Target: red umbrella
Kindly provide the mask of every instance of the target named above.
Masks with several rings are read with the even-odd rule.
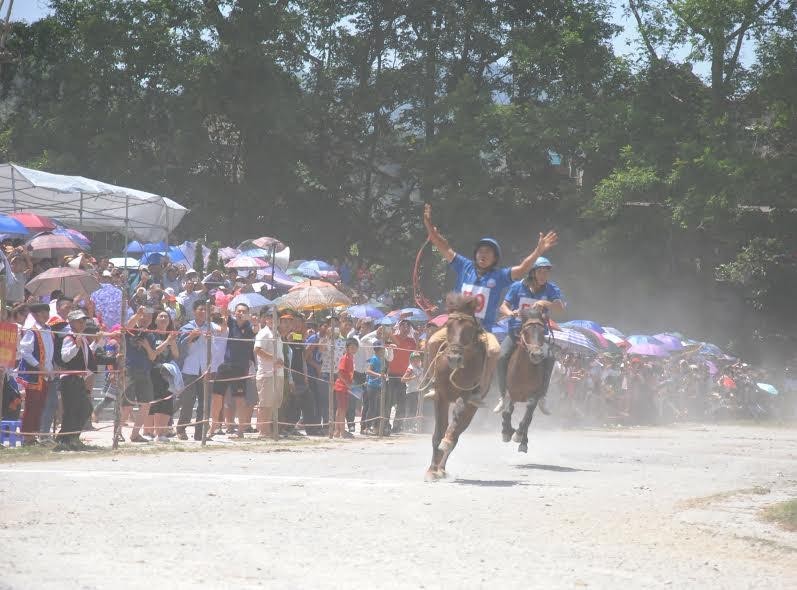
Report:
[[[52,230],[56,228],[56,224],[50,218],[30,213],[12,213],[8,216],[15,218],[33,233]]]
[[[225,268],[236,269],[254,269],[263,268],[269,265],[264,260],[248,256],[239,255],[225,264]]]

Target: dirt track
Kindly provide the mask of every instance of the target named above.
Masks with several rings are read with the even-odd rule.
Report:
[[[0,537],[3,543],[0,588],[212,588],[294,587],[330,588],[354,585],[419,588],[491,587],[510,588],[797,588],[797,537],[758,520],[759,507],[797,494],[797,434],[794,430],[694,425],[681,428],[610,431],[533,431],[528,455],[517,454],[515,444],[502,444],[496,435],[466,434],[449,463],[450,480],[427,485],[422,479],[431,448],[428,437],[355,441],[272,452],[266,443],[245,443],[211,451],[114,457],[106,456],[5,464],[0,453]]]

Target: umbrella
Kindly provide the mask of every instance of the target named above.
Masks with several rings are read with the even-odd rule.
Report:
[[[5,234],[19,236],[26,236],[31,232],[17,219],[13,217],[5,215],[0,215],[0,234]]]
[[[40,258],[56,257],[74,253],[81,250],[80,246],[67,236],[50,233],[40,233],[28,242],[32,250],[33,256]]]
[[[588,338],[579,332],[568,328],[564,328],[560,330],[552,330],[552,335],[555,342],[559,347],[566,351],[584,354],[585,353],[597,354],[599,350]]]
[[[311,260],[302,263],[297,268],[303,275],[308,276],[308,273],[319,276],[323,278],[330,273],[334,273],[337,274],[335,267],[323,261],[317,260]]]
[[[583,334],[597,346],[611,352],[619,352],[618,346],[603,335],[593,330],[583,327],[573,326],[568,328],[576,331],[577,331]],[[567,328],[569,327],[563,324],[563,326]]]
[[[765,383],[756,383],[757,387],[763,391],[771,395],[775,396],[780,395],[778,391],[773,385]]]
[[[225,247],[218,250],[218,255],[221,260],[228,260],[232,259],[241,254],[241,253],[238,249],[229,247]]]
[[[625,339],[625,334],[624,334],[619,330],[613,327],[609,327],[605,326],[604,325],[603,330],[604,335],[609,334],[611,334],[622,339]]]
[[[371,299],[365,304],[378,309],[384,313],[388,311],[391,308],[382,302],[376,299]]]
[[[435,326],[439,328],[443,327],[447,322],[448,318],[448,314],[443,314],[436,316],[429,321],[431,323]]]
[[[289,262],[288,266],[288,270],[295,269],[296,269],[304,263],[308,261],[307,260],[301,259],[297,259]]]
[[[629,343],[634,346],[644,344],[648,344],[657,346],[661,346],[663,344],[653,336],[641,335],[633,335],[626,338]]]
[[[83,270],[66,267],[54,267],[38,275],[26,284],[26,289],[34,296],[41,296],[48,295],[58,288],[68,296],[82,295],[89,295],[99,288],[99,282],[95,276]]]
[[[397,321],[396,318],[394,318],[387,316],[382,317],[384,318],[379,319],[376,323],[376,325],[385,326],[391,326],[395,325]]]
[[[367,305],[357,305],[350,307],[347,311],[353,318],[362,319],[381,319],[385,314],[377,308]]]
[[[290,288],[290,291],[294,291],[303,289],[311,287],[326,288],[335,288],[334,285],[324,281],[310,279],[312,280],[306,280],[295,285]]]
[[[143,255],[139,261],[140,265],[157,265],[162,264],[165,254],[156,252],[148,252]]]
[[[706,356],[722,357],[726,355],[719,347],[711,343],[703,342],[698,352],[700,354]]]
[[[52,233],[56,235],[63,235],[69,238],[83,249],[86,250],[90,249],[91,245],[91,241],[82,233],[76,230],[63,227],[57,227]]]
[[[602,335],[606,340],[613,343],[619,347],[630,347],[631,345],[623,338],[613,333],[606,331]]]
[[[233,298],[228,305],[228,310],[233,311],[237,305],[242,303],[247,305],[250,309],[250,311],[258,311],[262,308],[272,304],[273,302],[258,293],[241,293]]]
[[[269,251],[279,252],[285,249],[286,245],[278,239],[271,237],[261,237],[255,239],[243,241],[239,246],[239,249],[244,250],[253,247],[260,248]]]
[[[604,332],[604,328],[596,322],[588,320],[572,320],[562,324],[563,327],[570,328],[576,328],[574,327],[585,328],[591,330],[594,332],[600,333]]]
[[[427,313],[418,308],[404,308],[404,309],[392,311],[387,316],[398,319],[407,319],[413,322],[426,322],[430,319]]]
[[[352,302],[347,296],[333,287],[324,287],[311,286],[300,289],[293,289],[287,294],[277,299],[274,303],[281,308],[289,308],[306,311],[315,311],[338,307],[346,307],[351,306]]]
[[[673,334],[665,333],[657,334],[653,337],[660,342],[664,348],[670,351],[678,351],[684,348],[682,343],[681,338]]]
[[[266,260],[270,258],[270,252],[261,248],[253,247],[248,249],[239,250],[239,254],[245,256],[259,258]]]
[[[30,213],[11,213],[9,216],[17,220],[31,232],[35,233],[52,230],[56,228],[56,225],[54,221],[48,217],[43,216]]]
[[[711,361],[705,361],[705,365],[708,367],[709,373],[712,377],[718,373],[718,369],[716,365],[716,364]]]
[[[144,249],[142,244],[138,241],[133,240],[127,245],[125,249],[125,253],[130,254],[140,254],[144,253]]]
[[[126,257],[119,257],[117,258],[110,258],[109,261],[116,268],[136,269],[140,266],[140,262],[134,258]]]
[[[240,255],[225,263],[225,267],[235,269],[256,269],[268,266],[268,265],[263,259]]]
[[[627,350],[627,355],[632,356],[644,356],[665,357],[669,355],[669,351],[667,349],[660,345],[644,343],[636,344]]]

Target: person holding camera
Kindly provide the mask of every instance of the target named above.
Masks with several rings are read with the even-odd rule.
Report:
[[[124,392],[124,404],[129,405],[138,404],[139,409],[134,421],[130,442],[144,443],[150,442],[139,433],[149,412],[149,406],[155,397],[150,373],[153,365],[154,352],[147,335],[147,329],[152,321],[154,310],[148,307],[140,306],[127,323],[126,346],[126,388]]]

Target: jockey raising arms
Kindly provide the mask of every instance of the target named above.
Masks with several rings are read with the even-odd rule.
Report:
[[[496,338],[490,331],[495,324],[503,293],[513,282],[519,280],[527,275],[538,258],[556,245],[558,238],[556,232],[540,233],[537,246],[519,265],[511,267],[498,267],[501,254],[500,244],[493,238],[483,238],[477,242],[473,255],[473,260],[456,253],[434,225],[431,218],[431,205],[426,204],[423,218],[429,239],[456,273],[456,291],[476,297],[478,301],[476,316],[485,331],[484,335],[487,351],[487,357],[479,390],[472,395],[468,402],[478,407],[483,406],[483,399],[487,394],[500,352],[500,347]],[[447,330],[437,330],[429,343],[445,340]]]
[[[516,347],[522,322],[519,318],[525,308],[535,308],[541,310],[546,317],[564,310],[566,303],[558,286],[548,280],[552,269],[552,264],[547,258],[539,257],[526,278],[513,284],[508,291],[500,308],[501,315],[510,317],[508,334],[502,344],[498,364],[498,380],[501,399],[494,410],[497,414],[508,410],[509,401],[506,395],[507,387],[507,374],[509,361]],[[555,360],[550,349],[544,361],[545,370],[542,393],[539,399],[538,406],[544,414],[550,414],[545,404],[545,399]]]

